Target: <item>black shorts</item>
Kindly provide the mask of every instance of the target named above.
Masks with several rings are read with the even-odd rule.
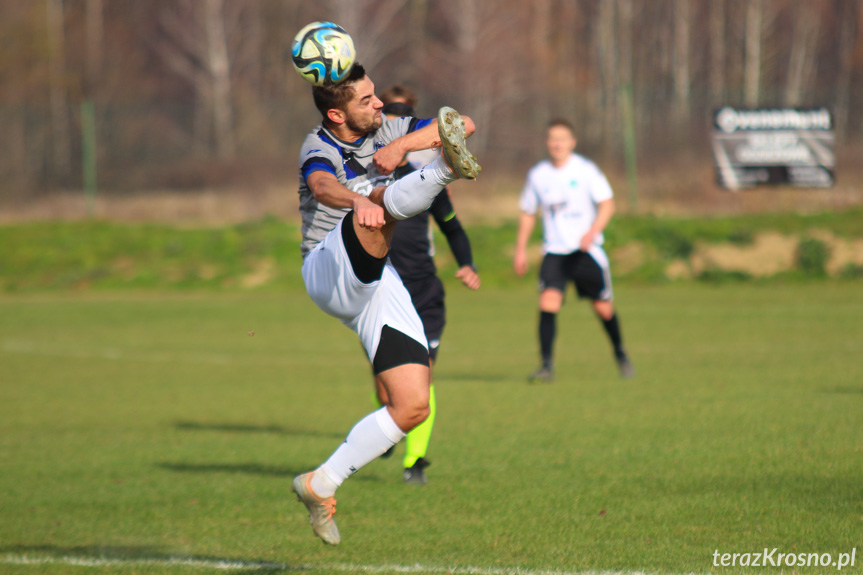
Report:
[[[555,254],[545,254],[540,271],[539,288],[541,292],[547,289],[555,289],[565,294],[567,285],[571,280],[574,284],[578,297],[594,300],[611,300],[611,285],[609,269],[607,265],[602,265],[588,253],[580,250],[567,255]]]
[[[410,294],[413,303],[422,321],[425,334],[428,341],[429,354],[432,360],[436,360],[438,349],[445,324],[445,294],[443,284],[437,276],[431,276],[426,281],[406,283],[404,284]]]

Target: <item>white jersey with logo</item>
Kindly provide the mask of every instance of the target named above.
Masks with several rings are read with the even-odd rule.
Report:
[[[596,218],[598,204],[613,197],[612,190],[605,176],[592,161],[573,153],[563,166],[555,167],[550,160],[543,160],[529,171],[520,199],[520,210],[533,216],[541,209],[544,232],[544,253],[559,254],[569,254],[579,249],[581,239],[589,230]],[[604,241],[603,234],[598,234],[593,242],[600,247]]]

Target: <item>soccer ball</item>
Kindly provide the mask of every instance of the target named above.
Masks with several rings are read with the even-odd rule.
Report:
[[[294,68],[304,80],[316,86],[325,86],[337,84],[347,78],[356,60],[356,54],[352,38],[339,26],[330,22],[315,22],[306,26],[295,36],[292,46],[292,60]]]

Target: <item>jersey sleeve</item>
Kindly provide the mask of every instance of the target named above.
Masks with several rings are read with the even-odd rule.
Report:
[[[607,179],[600,169],[594,164],[592,168],[590,192],[592,200],[597,204],[613,197],[613,191]]]
[[[308,137],[304,142],[300,152],[299,163],[300,174],[304,181],[315,171],[325,171],[338,177],[336,166],[341,164],[340,154],[336,149],[317,138],[313,137]]]
[[[429,210],[439,228],[444,234],[459,267],[469,266],[473,267],[472,251],[468,236],[457,217],[449,196],[448,190],[444,189],[438,195],[433,202]]]
[[[410,117],[393,117],[386,120],[378,131],[378,142],[384,145],[388,144],[398,138],[418,130],[432,123],[433,119],[422,119]]]
[[[531,170],[528,174],[520,197],[519,204],[521,211],[530,215],[535,215],[538,209],[538,197],[534,181],[535,170]]]

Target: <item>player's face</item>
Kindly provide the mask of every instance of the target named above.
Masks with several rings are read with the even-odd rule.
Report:
[[[570,130],[564,126],[554,126],[548,129],[547,140],[548,153],[553,163],[557,164],[565,161],[574,152],[576,145],[576,139]]]
[[[347,127],[356,133],[365,134],[371,133],[381,127],[382,123],[381,111],[383,104],[375,94],[374,85],[367,76],[354,83],[354,97],[347,107],[345,123]]]

